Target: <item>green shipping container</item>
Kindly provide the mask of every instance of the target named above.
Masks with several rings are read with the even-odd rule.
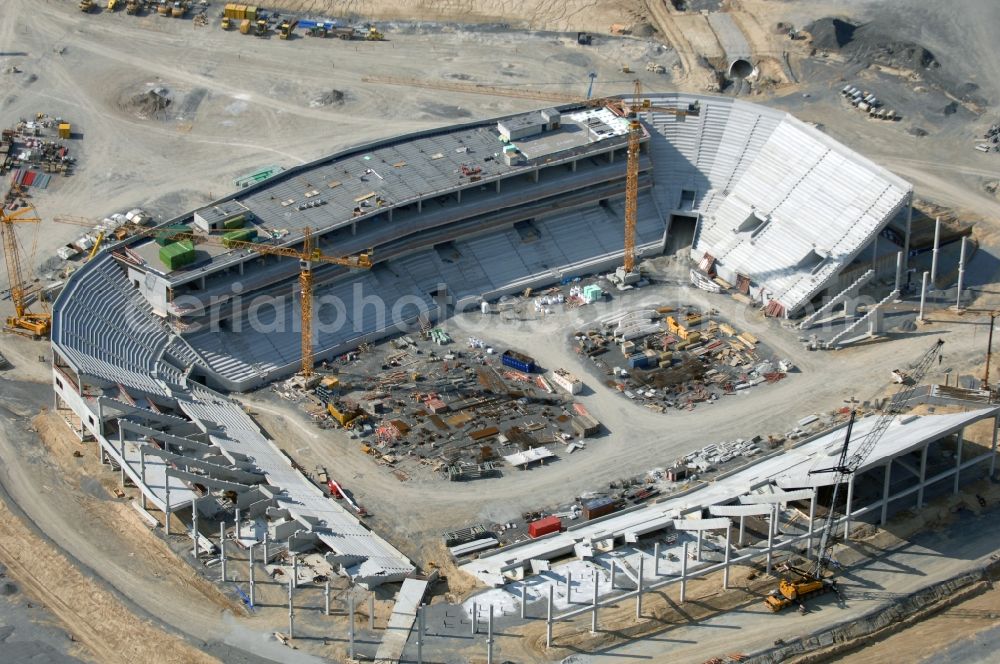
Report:
[[[193,243],[189,240],[183,240],[160,247],[159,256],[161,260],[168,269],[174,270],[189,264],[193,262],[195,258],[195,252]]]
[[[257,20],[257,16],[258,8],[255,6],[251,6],[247,5],[246,10],[245,17],[250,20],[255,22]]]
[[[237,216],[225,221],[223,224],[224,228],[228,230],[237,229],[243,228],[245,224],[245,215],[239,215]]]
[[[223,245],[228,248],[232,247],[233,243],[238,242],[252,242],[257,236],[257,231],[254,229],[244,229],[230,232],[223,235],[222,240]]]
[[[170,226],[157,230],[155,234],[156,241],[161,247],[177,241],[179,235],[190,233],[192,232],[188,226],[180,225],[175,226]]]

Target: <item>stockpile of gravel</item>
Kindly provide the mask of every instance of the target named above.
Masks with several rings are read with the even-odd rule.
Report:
[[[917,43],[893,38],[885,28],[877,23],[855,24],[839,18],[828,17],[817,20],[805,27],[812,37],[814,45],[817,49],[840,52],[852,60],[917,71],[937,68],[939,64],[933,53],[923,46]]]

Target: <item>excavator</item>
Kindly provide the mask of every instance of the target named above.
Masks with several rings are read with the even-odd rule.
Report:
[[[939,353],[945,341],[939,339],[921,358],[908,376],[912,379],[902,384],[862,441],[852,452],[849,445],[857,412],[851,411],[837,465],[830,468],[811,471],[811,473],[834,473],[831,502],[823,526],[814,564],[810,570],[805,570],[788,565],[783,566],[782,570],[793,574],[781,579],[778,586],[764,600],[769,609],[776,613],[794,604],[798,606],[801,612],[806,612],[805,599],[837,590],[836,580],[826,576],[828,562],[831,558],[833,543],[832,534],[836,521],[835,514],[840,486],[862,466],[891,423],[906,406]]]

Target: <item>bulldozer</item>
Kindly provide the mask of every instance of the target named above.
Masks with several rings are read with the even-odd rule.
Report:
[[[108,0],[107,7],[108,11],[112,12],[116,11],[119,5],[119,0]]]
[[[771,611],[776,613],[793,604],[798,604],[803,609],[802,602],[811,597],[837,591],[837,586],[835,580],[818,577],[811,573],[786,564],[782,570],[795,574],[793,578],[782,578],[777,589],[765,597],[765,603]]]
[[[96,6],[93,0],[80,0],[78,7],[82,12],[88,13],[94,10]]]
[[[278,26],[279,39],[286,40],[292,36],[294,30],[298,24],[297,20],[284,19]]]
[[[374,25],[370,25],[368,31],[365,36],[365,40],[370,41],[382,41],[385,39],[384,34],[379,31]]]
[[[125,7],[126,14],[131,15],[135,15],[139,12],[140,6],[139,0],[127,0]]]

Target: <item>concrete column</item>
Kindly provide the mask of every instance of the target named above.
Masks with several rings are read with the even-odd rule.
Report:
[[[539,178],[540,170],[541,169],[537,168],[533,170],[533,182],[535,183],[539,183]]]
[[[726,528],[723,579],[723,590],[728,589],[729,583],[730,564],[731,532],[731,525]]]
[[[771,526],[777,510],[777,506],[773,505],[770,519],[768,525],[768,537],[766,557],[766,573],[770,575],[772,570],[772,553],[774,530]]]
[[[221,575],[223,584],[227,581],[226,564],[225,539],[225,526],[224,522],[220,522],[219,545],[220,553]]]
[[[739,529],[738,546],[742,547],[744,543],[745,520],[745,516],[741,515],[739,518]]]
[[[351,232],[352,236],[355,236],[357,232],[357,223],[358,222],[354,221],[351,224]]]
[[[591,633],[596,635],[597,631],[598,603],[599,592],[598,585],[598,577],[597,570],[595,570],[594,579],[594,585],[592,605],[592,610]]]
[[[701,562],[702,549],[703,531],[699,529],[697,532],[696,553],[696,561]]]
[[[640,556],[639,561],[638,574],[636,612],[636,621],[642,618],[642,600],[644,580],[643,578],[644,574],[644,558]]]
[[[571,161],[571,172],[576,172],[577,170],[577,160],[575,159]]]
[[[909,252],[911,237],[912,219],[914,195],[911,191],[909,198],[906,221],[905,225],[903,253],[904,255],[904,271],[907,271],[909,267]]]
[[[659,575],[660,549],[660,545],[657,541],[654,545],[654,577]]]
[[[196,562],[199,554],[198,535],[198,521],[197,498],[192,500],[192,529],[193,551],[193,555]]]
[[[417,204],[417,209],[418,213],[422,213],[422,199],[418,199]]]
[[[244,261],[240,261],[238,265],[238,273],[241,277],[242,276],[244,275],[245,267],[245,263]]]
[[[956,458],[954,479],[953,492],[956,496],[959,492],[960,476],[964,438],[964,428],[959,431],[956,446]]]
[[[553,600],[554,586],[550,584],[549,587],[549,592],[547,606],[546,629],[546,649],[550,648],[552,644],[553,605]]]
[[[853,506],[854,479],[855,475],[852,473],[848,479],[844,529],[844,537],[845,541],[849,540],[851,518]]]
[[[961,245],[958,278],[956,303],[955,307],[960,309],[962,305],[962,292],[964,285],[964,278],[966,262],[967,248],[967,237],[963,237]]]
[[[609,163],[614,163],[615,159],[615,152],[616,151],[612,150],[608,152],[609,159]]]
[[[616,573],[617,571],[616,566],[616,560],[612,558],[610,569],[610,590],[614,591],[615,587]]]
[[[423,664],[422,653],[425,631],[425,605],[421,604],[417,609],[417,664]]]
[[[375,595],[373,591],[369,595],[369,630],[373,632],[375,629]]]
[[[895,285],[894,290],[898,292],[901,291],[901,284],[904,267],[904,253],[901,251],[897,253],[896,269],[895,278]]]
[[[142,486],[140,489],[140,504],[143,509],[147,509],[147,505],[146,490],[148,486],[146,476],[146,469],[144,447],[140,445],[139,449],[140,461],[140,475]]]
[[[487,658],[487,664],[492,664],[493,660],[493,647],[494,643],[493,636],[494,612],[494,608],[492,604],[490,604],[488,620]]]
[[[199,277],[199,282],[200,290],[205,290],[206,286],[206,277],[204,276]]]
[[[497,194],[499,194],[501,190],[501,181],[502,180],[498,179],[495,182],[495,190]]]
[[[293,596],[293,586],[289,580],[288,587],[288,608],[289,630],[289,638],[294,639],[294,619]]]
[[[293,588],[297,588],[298,565],[297,554],[292,554],[292,565],[291,580]]]
[[[935,228],[932,255],[932,261],[930,275],[931,286],[933,289],[937,273],[939,253],[940,237],[941,226],[940,217],[936,217],[935,224]]]
[[[571,594],[572,580],[572,576],[571,572],[566,572],[566,590],[567,604],[571,604]]]
[[[807,547],[807,558],[811,554],[813,543],[813,539],[815,515],[815,511],[817,496],[817,488],[813,487],[812,495],[810,499]]]
[[[472,609],[471,626],[471,631],[472,635],[476,635],[478,627],[478,609],[477,602],[473,601]]]
[[[883,491],[880,522],[880,525],[885,526],[887,522],[889,502],[889,494],[891,482],[891,475],[892,459],[889,459],[885,466],[884,473]]]
[[[235,510],[235,535],[238,542],[241,538],[241,510],[237,507]]]
[[[349,628],[349,656],[352,660],[355,659],[355,621],[354,598],[353,592],[349,588],[348,595]]]
[[[990,480],[994,477],[997,457],[998,437],[998,433],[1000,433],[1000,415],[994,421],[994,425],[991,452],[989,476]]]
[[[526,604],[526,587],[522,582],[521,588],[520,617],[522,620],[525,618]]]
[[[877,269],[878,247],[878,237],[877,233],[873,240],[872,245],[872,269]]]
[[[923,507],[923,498],[925,486],[927,459],[929,446],[929,443],[923,447],[921,454],[920,475],[917,496],[917,509]]]
[[[330,583],[328,578],[324,585],[324,614],[329,617],[330,614]]]
[[[680,599],[681,604],[685,602],[686,594],[687,571],[688,559],[688,550],[689,542],[684,541],[681,562],[681,576]]]
[[[263,564],[267,564],[269,556],[268,554],[269,532],[266,526],[263,537]]]
[[[248,573],[249,579],[249,593],[251,605],[255,605],[255,578],[254,557],[253,553],[255,548],[252,545],[249,549]]]
[[[457,201],[459,203],[461,203],[462,194],[462,190],[460,189],[456,191]],[[536,180],[537,182],[537,178],[536,176]]]
[[[165,533],[168,537],[171,533],[170,530],[170,517],[171,513],[170,500],[170,491],[169,476],[165,468],[165,496],[164,501],[165,523]]]
[[[925,318],[925,301],[928,288],[929,272],[923,271],[922,280],[919,312],[918,321],[923,322]]]
[[[390,207],[387,212],[388,221],[391,222],[393,221],[393,210],[395,209]]]

